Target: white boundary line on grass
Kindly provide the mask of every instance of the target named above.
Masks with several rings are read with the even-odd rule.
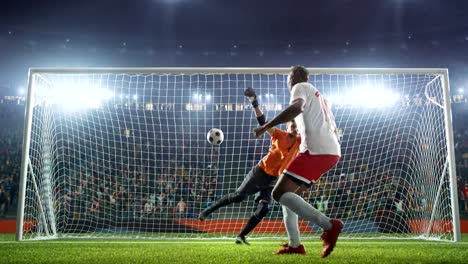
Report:
[[[211,240],[203,241],[177,241],[173,240],[151,241],[78,241],[62,241],[58,240],[54,241],[46,241],[42,240],[40,241],[25,241],[21,242],[13,241],[0,241],[0,244],[24,244],[22,245],[31,244],[41,243],[54,244],[159,244],[163,243],[168,244],[234,244],[234,241],[215,241]],[[361,245],[366,244],[376,245],[381,244],[404,245],[444,245],[448,244],[459,245],[468,245],[468,242],[456,242],[458,243],[447,242],[439,241],[441,242],[429,241],[391,241],[387,242],[377,241],[361,241],[356,240],[352,241],[339,241],[339,244],[357,244]],[[280,243],[280,241],[256,241],[252,244],[276,244]],[[315,243],[319,244],[322,241],[308,241],[305,243]]]

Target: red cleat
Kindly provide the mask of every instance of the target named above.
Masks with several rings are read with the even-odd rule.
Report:
[[[344,226],[343,222],[337,219],[332,219],[331,221],[332,225],[332,229],[323,232],[321,236],[321,238],[323,241],[323,247],[321,255],[322,258],[324,258],[331,254],[335,246],[338,239],[340,233]]]
[[[274,255],[279,254],[302,254],[302,255],[306,254],[306,252],[304,247],[302,244],[295,248],[291,247],[290,247],[288,243],[281,244],[282,248],[273,252]]]

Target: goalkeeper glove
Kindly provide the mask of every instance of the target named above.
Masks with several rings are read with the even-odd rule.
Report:
[[[255,90],[253,88],[249,87],[246,90],[245,88],[244,94],[250,102],[254,108],[258,107],[259,104],[258,103],[256,96]]]

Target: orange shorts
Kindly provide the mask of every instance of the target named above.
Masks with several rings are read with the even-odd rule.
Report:
[[[303,153],[299,153],[292,161],[289,165],[283,172],[307,184],[314,182],[319,179],[322,175],[331,169],[337,164],[340,159],[340,157],[336,155],[311,155],[307,152]]]

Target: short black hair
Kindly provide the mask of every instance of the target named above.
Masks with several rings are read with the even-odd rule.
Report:
[[[309,72],[305,67],[298,65],[292,67],[289,81],[291,83],[289,83],[291,87],[298,83],[305,82],[307,82],[309,77]]]

